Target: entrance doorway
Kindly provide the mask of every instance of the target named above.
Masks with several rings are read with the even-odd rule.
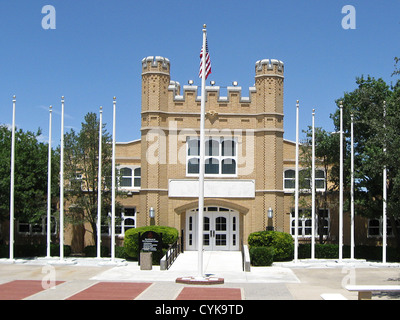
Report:
[[[204,207],[203,224],[203,249],[207,251],[234,251],[239,250],[239,213],[236,211],[231,209],[220,207]],[[186,212],[186,250],[197,250],[197,237],[198,209],[193,209]]]

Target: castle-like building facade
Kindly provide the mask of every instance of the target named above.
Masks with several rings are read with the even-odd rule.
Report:
[[[250,233],[267,229],[294,233],[294,196],[295,144],[284,139],[284,112],[283,108],[284,90],[284,62],[273,59],[266,59],[255,62],[255,86],[249,88],[249,96],[243,96],[241,87],[235,84],[226,88],[227,96],[221,96],[220,86],[211,85],[206,87],[205,203],[204,216],[204,250],[240,250],[240,243],[246,243]],[[133,226],[137,227],[151,224],[173,226],[183,233],[186,250],[196,250],[197,246],[199,152],[200,100],[198,87],[191,84],[180,86],[179,82],[171,80],[171,64],[168,58],[150,56],[142,60],[141,140],[117,144],[116,159],[122,174],[121,187],[129,196],[120,200],[124,207],[121,231]],[[300,236],[311,236],[310,219],[302,219],[299,225]],[[325,189],[325,173],[319,169],[317,188]],[[331,227],[330,212],[325,210],[326,230]]]

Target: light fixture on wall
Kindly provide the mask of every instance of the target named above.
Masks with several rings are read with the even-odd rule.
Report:
[[[194,81],[192,80],[188,80],[188,84],[191,85],[193,85]]]
[[[150,225],[155,225],[155,219],[154,221],[155,215],[155,211],[153,207],[150,207],[149,211]]]
[[[273,210],[270,206],[267,212],[268,222],[268,224],[266,228],[267,231],[274,231],[274,228],[272,222],[273,214]]]
[[[155,211],[153,207],[152,206],[149,210],[149,215],[150,219],[154,219],[155,217]]]
[[[238,82],[237,81],[233,81],[232,84],[232,85],[236,87],[238,84]]]
[[[268,213],[268,218],[271,219],[273,218],[273,209],[270,207],[269,206]]]
[[[213,80],[210,81],[211,86],[214,86],[216,82]]]

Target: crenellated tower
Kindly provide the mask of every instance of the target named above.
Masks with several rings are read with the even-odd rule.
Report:
[[[166,58],[158,56],[154,57],[150,56],[142,59],[142,111],[166,111],[168,106],[168,89],[170,82],[170,61]]]

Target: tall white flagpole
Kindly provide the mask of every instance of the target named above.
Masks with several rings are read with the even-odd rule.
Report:
[[[60,161],[60,232],[59,230],[60,236],[60,241],[59,239],[60,245],[60,260],[64,260],[64,96],[62,96],[62,100],[61,101],[62,105],[61,120],[61,128]]]
[[[10,261],[14,261],[14,186],[15,164],[15,117],[16,101],[16,97],[14,94],[13,99],[13,104],[12,127],[11,150],[11,161],[10,184],[10,233],[9,238],[10,236],[9,247],[9,257]]]
[[[382,216],[383,221],[382,250],[382,263],[386,263],[386,259],[387,239],[387,187],[387,169],[386,164],[384,164],[383,175],[383,218]],[[385,125],[386,117],[386,101],[384,101],[384,114],[383,112],[384,120],[384,129],[386,129],[386,123]],[[383,150],[385,154],[386,152],[386,138],[384,141],[384,148]],[[386,137],[386,132],[385,135]]]
[[[101,258],[101,200],[102,202],[101,196],[102,174],[102,113],[103,115],[102,107],[100,107],[99,129],[99,152],[98,150],[99,157],[98,155],[99,160],[98,171],[98,198],[97,229],[97,258]]]
[[[295,180],[295,235],[294,256],[294,262],[297,263],[298,259],[298,224],[299,202],[299,100],[297,100],[296,107],[296,159]]]
[[[50,106],[49,109],[49,132],[48,153],[48,177],[47,204],[47,258],[50,258],[51,252],[50,254],[51,236],[51,175],[52,151],[51,147],[52,141],[52,106]]]
[[[354,202],[354,130],[354,125],[353,127],[354,121],[354,117],[352,113],[351,115],[351,259],[354,259],[355,239],[355,223]]]
[[[115,258],[115,206],[116,178],[116,153],[115,149],[116,143],[116,97],[114,97],[113,100],[113,132],[112,155],[112,206],[111,229],[111,261],[114,262]]]
[[[311,255],[311,259],[315,259],[315,206],[315,109],[313,109],[312,116],[312,234]]]
[[[342,101],[340,101],[340,176],[339,197],[339,262],[342,262],[343,254],[343,108]]]
[[[204,185],[205,163],[205,97],[206,93],[205,89],[206,73],[206,41],[207,33],[206,26],[204,23],[203,30],[203,45],[202,64],[201,99],[200,122],[200,152],[199,175],[199,200],[198,223],[198,277],[200,278],[204,277],[203,270],[203,226],[204,204]]]

